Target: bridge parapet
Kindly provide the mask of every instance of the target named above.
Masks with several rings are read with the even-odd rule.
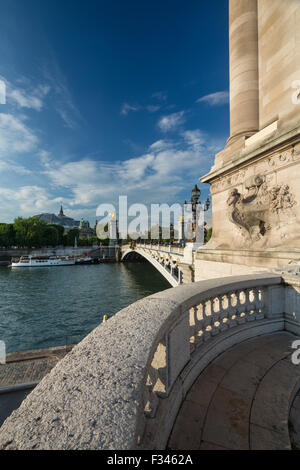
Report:
[[[220,354],[232,346],[252,337],[286,329],[300,335],[300,305],[299,282],[289,278],[286,284],[279,274],[262,274],[218,279],[183,285],[151,296],[132,304],[98,327],[68,354],[43,380],[4,424],[0,431],[0,448],[15,449],[43,448],[48,449],[164,449],[181,403],[190,387],[201,371]]]

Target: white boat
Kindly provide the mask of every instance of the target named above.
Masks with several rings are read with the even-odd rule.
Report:
[[[58,256],[60,257],[52,256],[23,256],[17,261],[12,260],[11,267],[14,268],[37,267],[61,266],[75,265],[75,259],[72,259],[66,256]]]

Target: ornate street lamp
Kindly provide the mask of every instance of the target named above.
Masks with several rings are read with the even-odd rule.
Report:
[[[197,185],[198,184],[196,184],[192,191],[191,202],[191,207],[193,215],[192,230],[195,235],[194,235],[196,238],[197,223],[197,219],[198,207],[202,204],[200,200],[201,192]],[[203,210],[204,212],[209,210],[210,206],[210,201],[209,197],[208,197],[205,203],[203,209],[202,206],[200,210]]]
[[[197,185],[196,184],[192,191],[192,194],[191,203],[197,204],[199,199],[201,195],[201,192]]]

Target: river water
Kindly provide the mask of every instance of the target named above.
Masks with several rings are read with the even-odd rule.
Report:
[[[122,263],[118,264],[106,264],[75,266],[14,269],[0,266],[0,339],[6,343],[6,352],[12,352],[66,345],[77,343],[92,330],[101,323],[105,314],[110,316],[132,303],[148,295],[171,287],[167,281],[148,263]]]

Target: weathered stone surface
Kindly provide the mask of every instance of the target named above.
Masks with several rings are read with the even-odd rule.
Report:
[[[171,301],[160,302],[151,298],[136,303],[120,312],[96,329],[67,355],[42,381],[20,406],[5,422],[0,431],[0,449],[106,449],[131,448],[134,444],[134,431],[141,384],[150,349],[159,328],[177,305]]]

